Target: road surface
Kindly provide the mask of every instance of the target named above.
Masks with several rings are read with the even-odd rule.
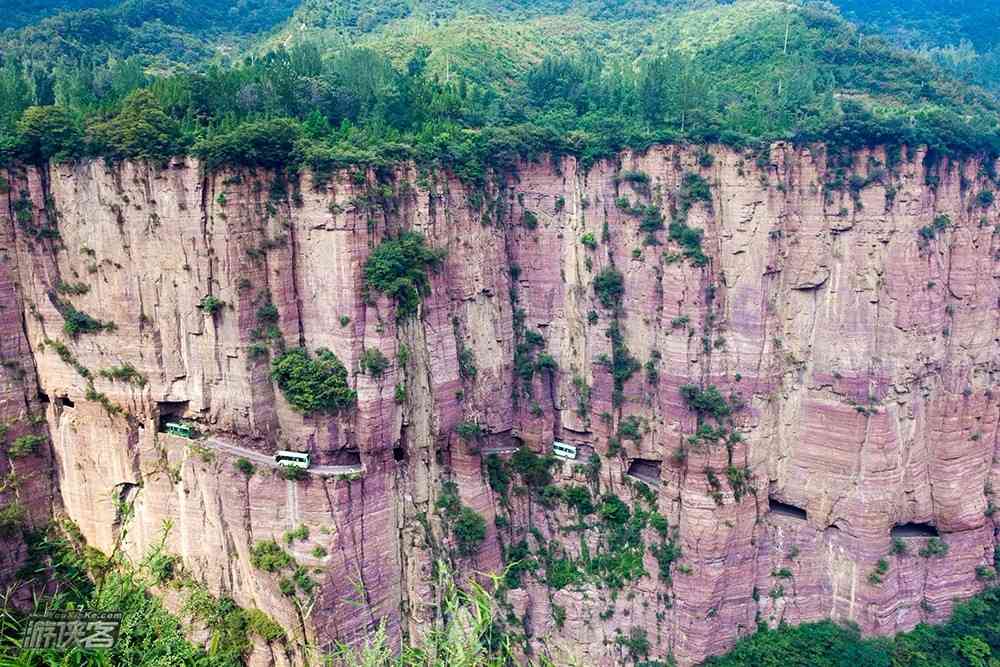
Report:
[[[225,452],[235,456],[247,459],[256,465],[277,468],[279,464],[275,463],[272,456],[253,450],[245,448],[211,437],[191,441],[212,450]],[[358,474],[363,473],[363,465],[334,466],[324,466],[314,465],[309,467],[307,472],[314,475],[327,476]]]
[[[643,475],[631,473],[626,473],[626,476],[649,485],[658,487],[662,484],[662,480],[659,478]]]
[[[487,456],[491,454],[495,454],[499,455],[504,454],[512,454],[518,451],[519,447],[497,447],[493,448],[485,448],[480,451],[481,456]]]

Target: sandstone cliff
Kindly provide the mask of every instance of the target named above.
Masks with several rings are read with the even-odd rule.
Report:
[[[936,162],[917,152],[896,160],[881,151],[853,155],[850,166],[823,151],[777,145],[766,155],[664,146],[584,169],[573,159],[527,164],[481,188],[413,168],[288,179],[265,173],[203,174],[196,163],[55,166],[11,172],[0,220],[0,355],[3,359],[0,416],[24,429],[44,409],[53,451],[3,462],[29,481],[2,491],[23,498],[34,522],[61,507],[96,547],[109,550],[118,539],[138,559],[160,538],[209,589],[264,610],[314,645],[357,640],[384,622],[391,637],[415,636],[434,621],[434,560],[450,557],[461,572],[500,570],[504,553],[522,540],[573,562],[602,547],[594,530],[573,531],[574,509],[521,492],[502,499],[488,486],[482,451],[521,445],[546,454],[553,439],[579,446],[580,458],[554,468],[554,486],[588,485],[635,508],[645,501],[670,524],[665,532],[642,527],[641,543],[679,548],[678,557],[659,561],[651,548],[640,552],[645,576],[627,577],[620,590],[587,577],[563,587],[547,585],[543,567],[506,594],[506,618],[536,654],[611,666],[642,654],[641,630],[651,658],[672,654],[684,665],[723,651],[761,622],[851,619],[869,633],[893,633],[948,616],[952,600],[974,594],[995,553],[992,490],[997,485],[1000,349],[1000,210],[979,193],[994,187],[980,164]],[[279,337],[291,345],[331,349],[352,371],[358,408],[336,417],[304,417],[292,410],[270,379],[267,342]],[[402,229],[416,230],[448,254],[416,319],[397,323],[391,301],[364,293],[363,264],[378,241]],[[248,479],[226,452],[205,452],[159,430],[164,416],[193,419],[214,436],[267,454],[281,447],[309,450],[320,464],[361,458],[363,477],[285,481],[263,470]],[[319,591],[309,603],[281,595],[275,577],[251,566],[250,548],[304,524],[310,537],[292,547],[297,561],[315,572]],[[458,557],[434,507],[445,480],[456,482],[462,502],[487,518],[487,538],[472,558]],[[679,391],[688,385],[715,386],[736,405],[728,446],[689,445],[700,422]],[[642,232],[640,208],[651,205],[704,231],[705,267],[686,259],[664,231]],[[518,346],[525,331],[538,332],[559,369],[519,375]],[[591,282],[608,266],[625,276],[620,314],[602,306]],[[66,304],[114,327],[73,338],[63,332]],[[393,363],[380,379],[354,372],[368,349],[379,349]],[[255,652],[259,664],[304,660],[295,646]],[[624,355],[644,366],[617,384],[608,367]],[[709,184],[710,198],[681,201],[691,173]],[[128,364],[147,379],[141,386],[99,373]],[[470,443],[454,433],[460,422],[478,422],[486,434]],[[277,329],[268,331],[259,309],[270,302],[278,308]],[[11,576],[18,548],[5,550],[0,577]],[[225,304],[215,313],[197,307],[209,294]],[[461,357],[475,361],[475,374],[460,372]],[[926,546],[936,534],[947,549]]]

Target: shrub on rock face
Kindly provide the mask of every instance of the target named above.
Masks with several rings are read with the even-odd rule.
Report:
[[[601,303],[604,307],[609,309],[619,305],[624,292],[624,279],[621,273],[613,268],[609,267],[596,276],[593,283],[594,289]]]
[[[19,458],[29,456],[37,452],[38,450],[46,441],[45,437],[34,435],[24,435],[15,439],[8,449],[7,453],[12,458]]]
[[[348,375],[346,367],[332,352],[324,348],[318,349],[313,358],[305,348],[293,348],[286,351],[272,361],[272,375],[286,399],[293,407],[306,414],[318,412],[332,412],[350,407],[356,402],[356,393],[348,384]]]
[[[463,556],[469,556],[474,555],[485,538],[486,534],[486,526],[485,519],[472,509],[464,505],[459,498],[458,489],[454,482],[445,482],[436,504],[437,508],[447,523],[455,539],[458,551]]]
[[[704,390],[696,385],[685,385],[680,388],[680,392],[688,408],[702,415],[711,415],[717,419],[721,419],[728,416],[732,413],[732,408],[715,386],[711,386]]]
[[[404,232],[399,237],[383,241],[371,254],[365,264],[365,277],[366,287],[383,293],[393,298],[397,305],[397,319],[403,319],[416,314],[418,306],[422,298],[430,293],[430,283],[427,271],[438,266],[446,253],[427,246],[423,236],[414,232]]]
[[[360,363],[362,371],[371,377],[377,379],[381,379],[390,365],[388,360],[382,352],[376,348],[366,348],[361,358]]]
[[[277,572],[293,564],[293,558],[273,540],[267,541],[257,541],[251,550],[251,562],[255,568],[268,572]]]
[[[474,555],[484,540],[486,535],[486,526],[485,519],[469,507],[463,507],[453,525],[453,531],[458,547],[459,552],[464,556]]]

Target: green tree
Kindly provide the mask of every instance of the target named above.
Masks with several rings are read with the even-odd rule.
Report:
[[[138,90],[127,97],[120,112],[110,120],[92,124],[89,129],[93,137],[93,142],[104,154],[119,158],[164,160],[181,151],[180,132],[178,124],[166,114],[150,91],[146,90]]]
[[[38,163],[53,159],[59,161],[73,158],[83,154],[83,136],[78,119],[72,111],[58,106],[34,106],[26,109],[17,124],[23,155],[27,160]]]
[[[373,251],[364,266],[366,287],[386,294],[394,299],[397,305],[397,318],[402,319],[416,314],[418,306],[422,298],[430,293],[430,283],[427,270],[437,267],[441,262],[445,253],[427,246],[423,236],[415,232],[404,232],[397,237],[385,240]]]
[[[285,397],[292,406],[306,414],[318,412],[332,412],[353,406],[356,401],[356,393],[348,384],[348,376],[346,367],[332,352],[324,348],[319,348],[313,358],[305,348],[291,348],[272,360],[272,375]]]

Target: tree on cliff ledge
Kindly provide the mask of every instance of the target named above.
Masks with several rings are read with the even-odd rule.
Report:
[[[313,358],[305,348],[293,348],[278,356],[272,363],[272,375],[288,402],[295,408],[308,415],[317,412],[332,412],[351,407],[356,401],[356,392],[349,387],[347,369],[343,364],[332,352],[325,348],[319,348]]]

